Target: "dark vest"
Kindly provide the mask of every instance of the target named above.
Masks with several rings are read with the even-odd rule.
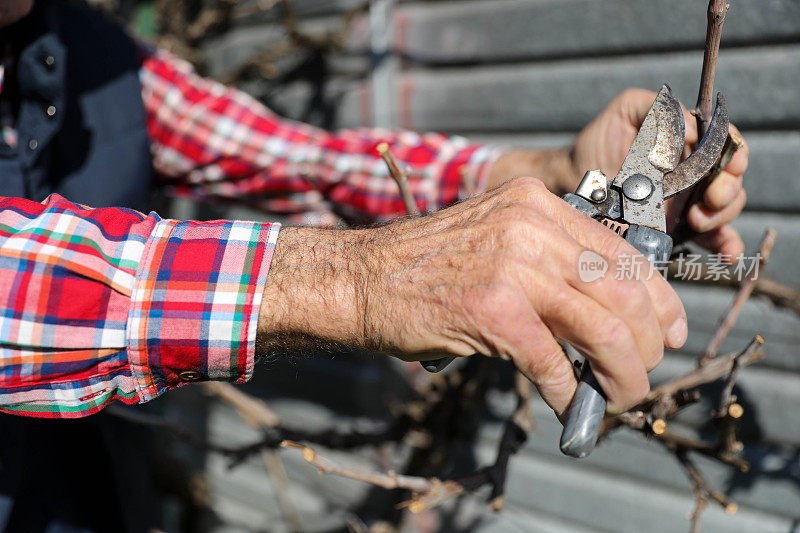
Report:
[[[37,0],[33,13],[9,30],[15,43],[17,62],[15,75],[19,105],[17,127],[19,142],[16,151],[4,146],[0,154],[0,195],[26,197],[39,201],[55,191],[70,200],[95,207],[122,206],[144,209],[148,195],[152,169],[139,76],[139,62],[136,45],[119,27],[93,11],[63,0]]]
[[[14,150],[0,140],[0,196],[25,197],[39,201],[55,191],[72,201],[97,207],[118,206],[146,209],[152,169],[141,91],[136,44],[118,27],[91,10],[65,0],[37,0],[32,14],[0,34],[12,44],[17,63],[11,84],[3,88],[4,94],[16,95],[19,105],[17,119],[18,147]],[[147,431],[138,425],[103,413],[79,420],[43,420],[0,414],[0,531],[27,531],[136,532],[149,530],[158,511],[150,480]]]

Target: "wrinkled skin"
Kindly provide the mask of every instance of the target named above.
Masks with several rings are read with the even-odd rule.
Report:
[[[677,348],[684,343],[688,331],[682,302],[662,277],[655,275],[646,280],[617,280],[613,274],[587,284],[578,278],[578,256],[587,248],[605,257],[612,273],[621,255],[639,253],[607,228],[576,212],[535,178],[519,178],[460,204],[425,217],[401,220],[380,228],[361,230],[325,230],[290,228],[282,230],[270,269],[259,328],[262,350],[271,351],[270,340],[280,339],[296,346],[304,338],[362,347],[399,356],[407,360],[435,358],[445,354],[468,356],[477,353],[510,358],[535,385],[559,417],[564,414],[578,385],[570,361],[555,338],[568,341],[592,361],[593,368],[608,397],[611,412],[626,409],[640,401],[649,390],[647,374],[663,357],[664,347]]]

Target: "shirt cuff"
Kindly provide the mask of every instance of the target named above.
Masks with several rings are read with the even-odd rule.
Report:
[[[492,166],[499,157],[506,152],[507,148],[490,145],[471,145],[458,151],[444,166],[442,180],[441,195],[439,201],[439,208],[446,207],[471,196],[486,191],[488,178]]]
[[[185,383],[212,379],[241,383],[249,380],[253,371],[259,310],[266,279],[279,230],[280,224],[232,221],[188,222],[161,220],[155,226],[146,244],[134,284],[128,321],[128,360],[140,402],[151,400],[167,390]]]

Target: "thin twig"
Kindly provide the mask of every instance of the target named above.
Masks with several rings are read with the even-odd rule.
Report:
[[[717,412],[719,416],[724,416],[724,413],[728,412],[731,405],[735,400],[735,396],[732,393],[734,385],[741,367],[740,362],[740,358],[738,355],[734,360],[731,370],[728,375],[719,396],[719,399],[717,407]]]
[[[228,383],[216,381],[209,381],[202,384],[206,392],[217,397],[221,400],[235,408],[242,418],[250,425],[254,427],[276,427],[281,425],[280,417],[273,411],[267,405],[264,401],[245,393],[241,390]]]
[[[700,385],[714,381],[728,375],[733,367],[734,360],[739,358],[739,365],[746,366],[760,360],[764,355],[762,348],[764,341],[760,335],[756,335],[747,347],[741,353],[734,353],[716,357],[703,366],[692,370],[682,376],[654,388],[648,394],[643,403],[646,404],[654,401],[664,394],[673,394],[681,390],[691,389]]]
[[[727,10],[729,6],[725,0],[710,0],[707,13],[708,20],[701,82],[695,111],[698,124],[698,135],[701,139],[707,130],[712,118],[713,109],[712,104],[715,74],[722,32],[722,28]]]
[[[788,309],[800,315],[800,291],[792,287],[765,276],[759,275],[752,292],[752,296],[763,296],[771,300],[775,306]],[[668,268],[668,278],[677,282],[708,285],[718,287],[725,287],[739,289],[743,282],[732,276],[729,268],[723,275],[716,275],[710,271],[707,265],[700,263],[692,266],[697,268],[692,277],[688,277],[680,271],[680,264],[676,261],[672,261]]]
[[[784,307],[800,314],[800,291],[794,288],[767,277],[758,279],[753,294],[768,297],[777,307]]]
[[[494,465],[487,472],[491,478],[492,489],[489,499],[490,506],[494,512],[499,512],[504,506],[504,495],[509,461],[521,448],[527,440],[527,436],[534,428],[531,385],[530,381],[519,371],[515,371],[514,379],[517,404],[515,411],[505,424],[498,448],[497,455]]]
[[[207,382],[203,384],[207,392],[234,407],[245,422],[250,426],[257,429],[278,427],[281,423],[280,418],[262,400],[247,394],[230,384],[223,382]],[[274,448],[261,448],[261,456],[268,474],[274,485],[279,506],[287,523],[292,531],[300,531],[302,526],[299,514],[289,494],[289,485],[285,469],[279,455]]]
[[[693,484],[693,489],[697,502],[695,509],[690,516],[691,522],[691,532],[699,532],[700,516],[707,506],[707,502],[709,498],[717,502],[730,514],[736,513],[738,509],[738,505],[730,500],[722,493],[710,484],[694,463],[689,457],[685,449],[678,448],[672,451]]]
[[[416,493],[421,493],[433,490],[444,483],[437,479],[403,475],[392,472],[385,473],[360,471],[338,465],[332,461],[321,456],[317,451],[310,447],[294,441],[285,440],[281,443],[281,447],[301,450],[304,460],[318,468],[319,474],[334,474],[368,483],[388,489],[406,489]]]
[[[776,231],[770,228],[766,228],[759,247],[758,258],[758,264],[753,273],[742,283],[732,304],[720,321],[717,330],[710,340],[704,352],[697,363],[703,366],[716,355],[721,345],[736,322],[744,304],[750,297],[756,285],[758,273],[762,271],[768,261],[777,236]]]
[[[699,494],[694,490],[693,491],[696,497],[696,506],[689,516],[690,522],[690,533],[700,533],[700,517],[707,507],[707,499],[703,494]]]
[[[615,417],[605,419],[601,432],[601,437],[623,425],[636,430],[647,430],[648,434],[652,431],[649,426],[653,420],[653,409],[658,405],[669,407],[662,412],[658,412],[656,418],[666,419],[675,415],[679,409],[696,401],[698,397],[695,388],[703,384],[710,383],[729,375],[735,363],[741,367],[747,366],[763,358],[764,353],[762,348],[764,341],[760,335],[756,335],[744,350],[716,357],[704,366],[695,368],[683,375],[672,379],[652,389],[641,403],[630,410]],[[665,402],[665,398],[671,398],[670,402]]]
[[[289,492],[289,483],[285,468],[278,452],[274,449],[264,449],[262,452],[262,457],[269,476],[272,481],[275,488],[276,496],[284,518],[291,531],[296,532],[302,530],[302,523],[298,512]]]
[[[719,433],[719,448],[724,452],[728,454],[736,455],[742,450],[743,446],[737,439],[736,432],[740,418],[744,415],[744,409],[740,404],[736,403],[737,397],[732,392],[740,367],[737,359],[721,391],[717,407],[712,413],[712,417],[717,426]]]
[[[387,143],[381,143],[375,149],[383,159],[387,166],[391,175],[397,184],[406,210],[409,215],[415,217],[420,216],[420,212],[412,193],[409,185],[407,176],[400,168]]]
[[[684,449],[695,452],[728,465],[732,466],[741,472],[747,472],[750,468],[750,463],[736,454],[722,449],[714,443],[675,433],[666,431],[658,436],[658,440],[663,443],[669,448],[671,446]]]
[[[709,0],[707,15],[707,29],[701,78],[696,107],[692,111],[697,121],[698,139],[702,139],[710,124],[713,114],[712,102],[714,90],[714,82],[724,19],[729,6],[725,0]],[[724,165],[715,168],[712,174],[693,187],[682,207],[680,221],[674,232],[675,242],[681,243],[691,239],[698,234],[688,225],[688,213],[691,206],[701,201],[706,190],[710,184],[719,174]],[[724,148],[725,156],[729,161],[740,145],[736,142],[731,142],[730,136]]]
[[[292,441],[284,441],[281,446],[302,450],[304,459],[318,468],[321,474],[334,474],[362,481],[388,489],[404,489],[412,491],[412,498],[398,505],[402,508],[406,508],[415,513],[435,507],[452,498],[468,492],[473,492],[484,485],[489,485],[493,488],[489,498],[491,508],[496,511],[502,510],[504,500],[504,490],[510,458],[517,453],[527,439],[527,435],[533,428],[531,396],[531,383],[518,371],[515,376],[515,391],[517,398],[517,405],[513,414],[507,419],[498,449],[496,460],[493,464],[464,477],[450,480],[444,480],[434,477],[400,475],[394,472],[382,473],[360,471],[342,467],[323,457],[311,447]]]

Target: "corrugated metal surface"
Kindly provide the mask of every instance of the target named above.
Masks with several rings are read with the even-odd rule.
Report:
[[[401,2],[395,13],[395,79],[398,85],[389,116],[396,126],[461,133],[489,142],[539,147],[563,145],[617,93],[630,85],[655,89],[667,81],[685,103],[694,103],[702,58],[706,2],[702,0],[649,1],[645,0],[453,0],[434,2]],[[733,0],[724,31],[716,86],[727,95],[733,121],[740,125],[751,146],[751,170],[746,178],[750,204],[737,225],[753,253],[765,225],[777,228],[779,236],[768,272],[776,278],[800,287],[800,177],[800,3],[796,0]],[[490,517],[480,505],[468,504],[462,513],[482,517],[478,531],[683,531],[689,526],[685,518],[694,506],[688,483],[673,458],[635,435],[619,433],[588,459],[577,462],[559,455],[556,444],[560,426],[540,401],[536,410],[539,429],[521,455],[513,460],[508,487],[508,510]],[[757,331],[767,337],[767,360],[742,372],[738,394],[746,410],[742,434],[754,469],[746,476],[701,460],[705,472],[740,504],[740,511],[732,517],[713,507],[706,513],[703,531],[793,531],[800,521],[800,317],[753,297],[724,348],[739,348]],[[345,357],[319,366],[308,360],[251,386],[256,392],[280,391],[285,399],[273,401],[291,421],[320,425],[334,416],[301,400],[313,390],[336,406],[365,404],[394,377],[385,369],[370,369]],[[218,459],[208,459],[217,510],[230,531],[286,530],[259,460],[229,472]],[[331,74],[324,89],[336,113],[333,127],[372,124],[367,18],[355,23],[345,51],[331,58]],[[297,457],[286,456],[293,494],[308,530],[322,531],[343,523],[346,508],[366,495],[369,489],[349,480],[318,476]],[[691,335],[684,352],[668,357],[653,378],[658,380],[688,369],[733,295],[721,288],[682,286],[678,288],[689,312]],[[237,20],[232,29],[204,44],[211,74],[222,76],[283,33],[268,13]],[[253,81],[245,87],[290,115],[301,116],[312,87],[300,81],[277,90],[266,83]],[[359,2],[294,0],[305,26],[316,30],[337,26],[337,13]],[[209,432],[221,439],[245,438],[247,428],[222,407],[212,413]],[[477,455],[490,461],[497,427],[489,425]],[[682,429],[695,432],[703,415],[699,407],[681,416]]]

